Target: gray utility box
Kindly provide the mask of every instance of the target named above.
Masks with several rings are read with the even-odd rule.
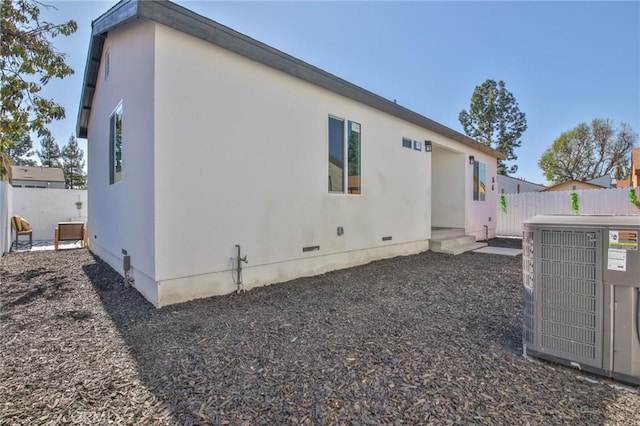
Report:
[[[588,371],[634,384],[640,384],[640,253],[638,242],[640,231],[640,216],[536,216],[524,222],[523,249],[524,318],[523,331],[523,349],[525,354],[573,366]]]

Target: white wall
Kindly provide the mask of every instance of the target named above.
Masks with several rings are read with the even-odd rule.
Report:
[[[9,251],[11,246],[12,234],[10,219],[13,214],[13,195],[12,197],[13,190],[12,186],[6,181],[0,181],[0,256]]]
[[[29,188],[13,188],[13,214],[23,217],[31,224],[33,231],[33,240],[53,240],[56,226],[59,222],[72,221],[78,221],[87,222],[87,190],[55,189]],[[79,211],[76,205],[78,201],[82,202],[82,207]]]
[[[466,186],[468,162],[468,156],[461,152],[448,149],[435,145],[433,149],[432,158],[432,227],[442,227],[465,228],[465,212]]]
[[[179,286],[186,298],[234,290],[229,259],[235,256],[235,244],[240,244],[249,261],[243,274],[247,287],[363,262],[376,258],[427,250],[431,224],[431,154],[402,148],[402,136],[418,140],[431,139],[434,135],[426,130],[176,31],[160,25],[156,27],[156,152],[156,279],[161,282],[159,293],[179,297],[169,288]],[[328,118],[329,114],[362,124],[362,196],[329,194],[327,189],[328,161]],[[320,251],[302,253],[302,247],[320,245]],[[344,226],[344,236],[337,236],[337,226]],[[392,236],[392,242],[382,242],[384,236]]]
[[[495,237],[497,224],[496,211],[498,193],[496,181],[497,171],[497,160],[496,158],[478,151],[473,154],[476,161],[486,163],[486,195],[484,201],[473,201],[473,165],[468,165],[466,169],[468,187],[467,185],[466,210],[467,214],[466,218],[467,222],[465,227],[467,234],[475,236],[477,240],[484,240],[486,232],[484,226],[488,226],[488,234],[489,238]]]
[[[91,250],[120,272],[123,248],[130,254],[137,288],[156,306],[235,290],[231,262],[236,255],[235,244],[240,244],[249,261],[243,273],[246,288],[367,262],[375,259],[428,250],[431,230],[432,154],[402,148],[402,138],[436,141],[442,147],[459,150],[462,145],[429,131],[164,26],[138,20],[110,32],[104,47],[110,54],[110,74],[106,82],[101,68],[89,125],[89,212]],[[329,115],[362,124],[362,194],[352,196],[327,193]],[[108,153],[109,117],[121,99],[123,103],[123,181],[109,186]],[[486,205],[470,206],[471,189],[461,195],[463,209],[474,216],[466,219],[465,228],[475,229],[494,198],[488,192]],[[471,186],[472,167],[462,167],[461,178]],[[495,175],[495,159],[488,157],[487,172],[487,180]],[[320,251],[302,252],[304,246],[320,246]],[[463,147],[463,156],[482,154]],[[337,226],[344,227],[344,236],[336,235]],[[389,235],[393,241],[381,241]]]
[[[153,96],[154,80],[154,23],[138,20],[110,31],[105,41],[103,56],[108,50],[110,57],[110,72],[105,80],[103,59],[98,77],[97,86],[89,122],[88,135],[89,237],[91,250],[106,261],[118,271],[122,272],[122,249],[126,250],[131,257],[136,283],[140,291],[153,301],[155,297],[155,285],[150,285],[154,277],[154,153],[153,148],[154,126],[154,100]],[[109,118],[121,100],[123,111],[123,162],[122,181],[109,185]],[[172,150],[178,150],[187,140],[181,139],[175,141]],[[172,125],[180,127],[180,123],[172,121]],[[170,166],[164,173],[172,174]],[[183,211],[186,206],[175,206]],[[193,112],[185,109],[184,114]]]

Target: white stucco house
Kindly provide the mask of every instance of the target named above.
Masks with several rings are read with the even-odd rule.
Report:
[[[12,187],[36,188],[59,189],[65,189],[65,182],[64,173],[62,168],[52,168],[37,166],[18,166],[12,165]]]
[[[238,288],[237,258],[247,256],[240,277],[245,289],[385,258],[429,250],[434,228],[456,228],[479,239],[496,234],[496,159],[503,155],[445,126],[169,1],[122,1],[94,21],[83,85],[77,135],[88,139],[89,225],[90,250],[122,273],[125,254],[136,288],[156,306],[232,292]]]

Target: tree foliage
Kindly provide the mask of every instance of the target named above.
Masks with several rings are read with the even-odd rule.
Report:
[[[41,150],[36,150],[36,154],[39,158],[41,166],[46,167],[54,167],[61,168],[61,153],[59,147],[54,138],[50,135],[46,135],[40,140]]]
[[[568,180],[585,180],[615,173],[617,177],[627,176],[629,172],[631,151],[637,140],[638,136],[627,123],[623,123],[616,129],[612,121],[608,119],[594,119],[590,124],[582,123],[570,130],[562,133],[542,155],[538,163],[548,181],[555,182],[560,182]]]
[[[65,178],[65,187],[69,189],[86,189],[86,177],[84,173],[84,169],[85,163],[83,158],[84,154],[82,150],[79,148],[76,137],[72,134],[69,139],[68,144],[64,146],[61,153],[62,155],[62,166]]]
[[[489,79],[473,90],[469,112],[463,109],[459,115],[459,120],[463,127],[465,133],[472,138],[505,154],[507,161],[512,161],[518,158],[514,150],[521,146],[520,137],[527,128],[525,113],[521,112],[514,96],[507,90],[503,81],[496,81]],[[516,173],[517,168],[515,164],[508,168],[504,160],[498,160],[498,174]]]
[[[35,152],[32,151],[33,145],[33,141],[29,135],[25,135],[25,136],[19,139],[20,140],[13,141],[12,145],[7,148],[7,153],[11,160],[11,163],[18,166],[35,166],[36,162],[31,158]]]
[[[19,140],[33,132],[40,136],[51,135],[46,127],[51,121],[65,118],[64,108],[51,99],[46,98],[40,94],[43,87],[53,78],[63,78],[73,73],[73,69],[65,63],[66,55],[57,51],[50,40],[60,35],[67,36],[77,31],[77,23],[73,19],[58,25],[40,19],[40,6],[49,7],[32,0],[0,0],[0,87],[2,102],[0,108],[0,151],[5,151],[14,141]]]

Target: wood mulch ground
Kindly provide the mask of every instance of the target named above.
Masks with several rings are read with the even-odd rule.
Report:
[[[133,289],[126,289],[120,276],[85,249],[54,252],[11,253],[0,260],[1,293],[0,304],[0,424],[245,424],[640,424],[640,395],[587,380],[584,373],[521,357],[521,258],[473,253],[454,256],[430,252],[391,259],[235,294],[155,309]]]

